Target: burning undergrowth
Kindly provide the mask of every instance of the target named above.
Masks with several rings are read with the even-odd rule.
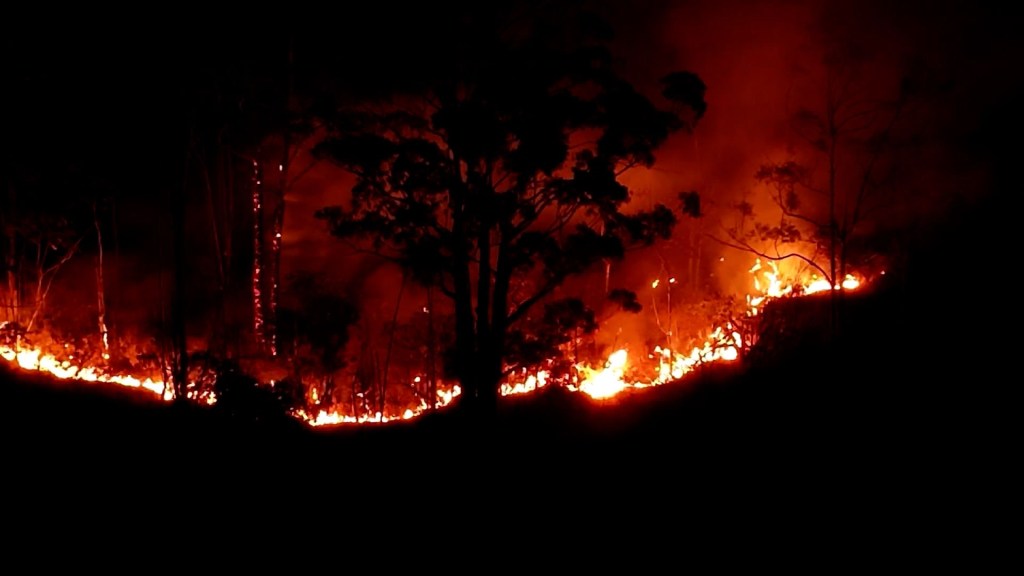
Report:
[[[443,354],[447,329],[445,317],[424,306],[410,321],[385,325],[388,341],[375,341],[373,325],[339,302],[325,302],[318,315],[293,321],[304,337],[283,338],[280,357],[225,360],[206,350],[192,352],[188,359],[188,399],[200,404],[217,406],[234,415],[263,417],[276,411],[288,413],[311,426],[386,422],[409,419],[453,403],[462,390],[445,368]],[[600,321],[577,302],[568,300],[550,304],[540,319],[537,334],[547,334],[548,343],[525,338],[519,341],[499,393],[503,396],[523,395],[554,386],[604,402],[631,392],[676,382],[707,365],[736,361],[753,348],[764,329],[762,318],[767,302],[829,291],[828,282],[784,262],[756,260],[750,268],[750,291],[742,296],[705,296],[697,303],[687,301],[680,289],[673,312],[670,302],[675,278],[655,279],[650,284],[650,302],[639,314],[628,306]],[[141,390],[159,400],[174,400],[173,367],[177,360],[154,340],[146,347],[126,340],[111,350],[96,339],[63,337],[39,330],[29,333],[13,322],[0,323],[0,357],[23,370],[44,372],[61,379],[103,383]],[[639,329],[627,330],[624,317],[640,318],[648,324],[648,338],[636,339]],[[864,279],[851,273],[835,289],[856,290]],[[559,353],[545,358],[536,355],[554,343]]]

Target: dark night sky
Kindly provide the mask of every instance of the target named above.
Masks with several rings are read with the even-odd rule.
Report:
[[[98,156],[129,175],[150,165],[146,158],[165,158],[185,110],[206,95],[194,83],[228,71],[265,68],[264,63],[278,64],[285,31],[292,28],[298,49],[327,59],[351,85],[368,86],[427,67],[433,50],[444,44],[443,25],[460,14],[453,4],[431,3],[411,7],[384,1],[335,15],[223,13],[215,17],[187,9],[124,21],[97,17],[88,25],[27,17],[5,34],[3,63],[7,74],[5,132],[16,135],[18,155],[35,160],[55,150],[71,157]],[[1020,95],[1020,79],[1013,64],[1019,52],[1009,19],[1001,8],[964,2],[844,2],[792,1],[765,2],[649,1],[624,3],[605,0],[593,2],[531,2],[532,8],[515,11],[524,27],[552,20],[573,4],[592,4],[608,15],[617,35],[615,50],[628,75],[643,86],[673,68],[689,68],[701,75],[709,86],[710,111],[701,134],[705,158],[720,146],[725,154],[736,156],[728,147],[754,147],[759,143],[740,140],[772,138],[780,94],[791,87],[792,66],[800,54],[813,54],[823,38],[846,39],[877,51],[876,60],[884,68],[918,56],[957,86],[949,120],[965,139]],[[423,25],[440,21],[442,28]]]

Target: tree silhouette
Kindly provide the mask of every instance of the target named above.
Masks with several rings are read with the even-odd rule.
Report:
[[[675,220],[673,212],[661,204],[649,211],[627,213],[630,191],[618,178],[630,168],[653,164],[655,150],[673,131],[692,128],[705,111],[704,84],[693,73],[677,72],[663,78],[663,95],[676,109],[661,109],[613,71],[609,55],[595,35],[574,35],[574,47],[551,39],[570,37],[487,28],[487,20],[467,17],[458,52],[425,84],[413,91],[374,101],[349,102],[332,109],[326,117],[330,135],[317,145],[315,152],[356,175],[350,204],[323,208],[318,213],[336,237],[363,242],[362,246],[399,264],[419,282],[436,287],[455,303],[454,371],[463,388],[462,404],[488,410],[494,407],[500,381],[513,367],[506,363],[509,331],[566,279],[607,258],[621,258],[628,243],[648,243],[669,236]]]
[[[736,205],[738,218],[720,242],[771,261],[797,259],[838,289],[832,291],[831,326],[837,331],[839,306],[848,272],[874,257],[890,232],[884,225],[887,214],[913,203],[911,193],[901,175],[910,169],[907,152],[920,148],[920,136],[904,119],[943,89],[927,68],[916,62],[901,70],[898,83],[871,82],[870,69],[849,47],[838,46],[824,52],[821,79],[812,78],[804,97],[811,102],[793,111],[790,120],[795,143],[786,159],[766,162],[757,169],[753,178],[762,185],[768,201],[756,211],[753,203],[744,200]]]
[[[291,359],[292,367],[293,386],[300,388],[302,397],[308,396],[308,388],[317,389],[317,407],[329,408],[333,397],[337,373],[345,364],[344,352],[350,336],[349,330],[359,317],[359,311],[351,301],[316,284],[312,276],[300,275],[293,280],[291,290],[298,296],[296,306],[281,308],[280,329],[282,351]],[[320,382],[308,379],[309,375],[315,375]]]

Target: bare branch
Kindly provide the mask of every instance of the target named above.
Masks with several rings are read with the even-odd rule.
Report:
[[[44,269],[43,274],[44,276],[54,272],[69,261],[75,254],[82,240],[81,236],[66,250],[64,255],[55,263],[51,267]]]
[[[619,169],[615,173],[615,177],[617,178],[621,176],[625,173],[638,165],[639,165],[639,161],[635,159],[631,159],[631,160],[627,162]]]
[[[558,276],[550,279],[535,293],[521,302],[508,315],[508,325],[511,325],[518,320],[534,305],[548,295],[560,284],[561,280]]]
[[[444,282],[443,277],[437,286],[441,293],[452,300],[456,300],[456,295],[453,289],[448,287]]]
[[[803,261],[821,273],[828,280],[830,284],[833,282],[828,272],[821,266],[812,259],[798,252],[792,252],[784,254],[777,251],[775,255],[770,254],[762,250],[759,250],[748,243],[743,241],[731,242],[722,239],[709,233],[705,235],[724,246],[751,253],[757,256],[768,260],[779,261],[795,258]]]
[[[294,185],[317,165],[320,163],[319,159],[314,159],[300,171],[295,174],[295,176],[288,181],[287,186],[290,187]]]
[[[569,223],[579,210],[581,204],[576,203],[572,204],[560,204],[557,208],[557,213],[553,222],[545,231],[545,233],[550,234],[563,229]]]
[[[780,192],[777,194],[773,194],[773,199],[781,211],[783,216],[793,218],[804,222],[816,227],[820,227],[824,226],[821,222],[817,221],[810,217],[795,211],[787,208]]]
[[[875,148],[864,171],[855,202],[853,212],[849,220],[851,227],[856,225],[859,221],[862,214],[863,206],[871,188],[871,183],[870,179],[873,173],[874,169],[882,154],[883,144],[888,142],[892,132],[904,108],[906,99],[902,97],[897,101],[895,109],[887,124],[879,135],[880,143]]]

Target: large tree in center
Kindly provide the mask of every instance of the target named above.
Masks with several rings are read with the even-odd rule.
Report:
[[[454,369],[463,389],[463,404],[492,408],[506,370],[510,330],[569,276],[609,258],[622,258],[627,245],[669,236],[675,220],[672,210],[660,204],[647,211],[629,211],[631,192],[619,179],[629,168],[653,164],[655,149],[676,130],[691,129],[705,111],[703,82],[691,72],[674,72],[662,78],[662,108],[617,74],[601,41],[608,36],[588,32],[601,28],[541,29],[463,16],[442,51],[444,60],[422,83],[409,82],[386,98],[350,99],[324,113],[331,132],[315,149],[356,176],[350,202],[318,211],[336,237],[365,241],[378,253],[393,260],[420,281],[434,286],[454,301],[455,321]]]

